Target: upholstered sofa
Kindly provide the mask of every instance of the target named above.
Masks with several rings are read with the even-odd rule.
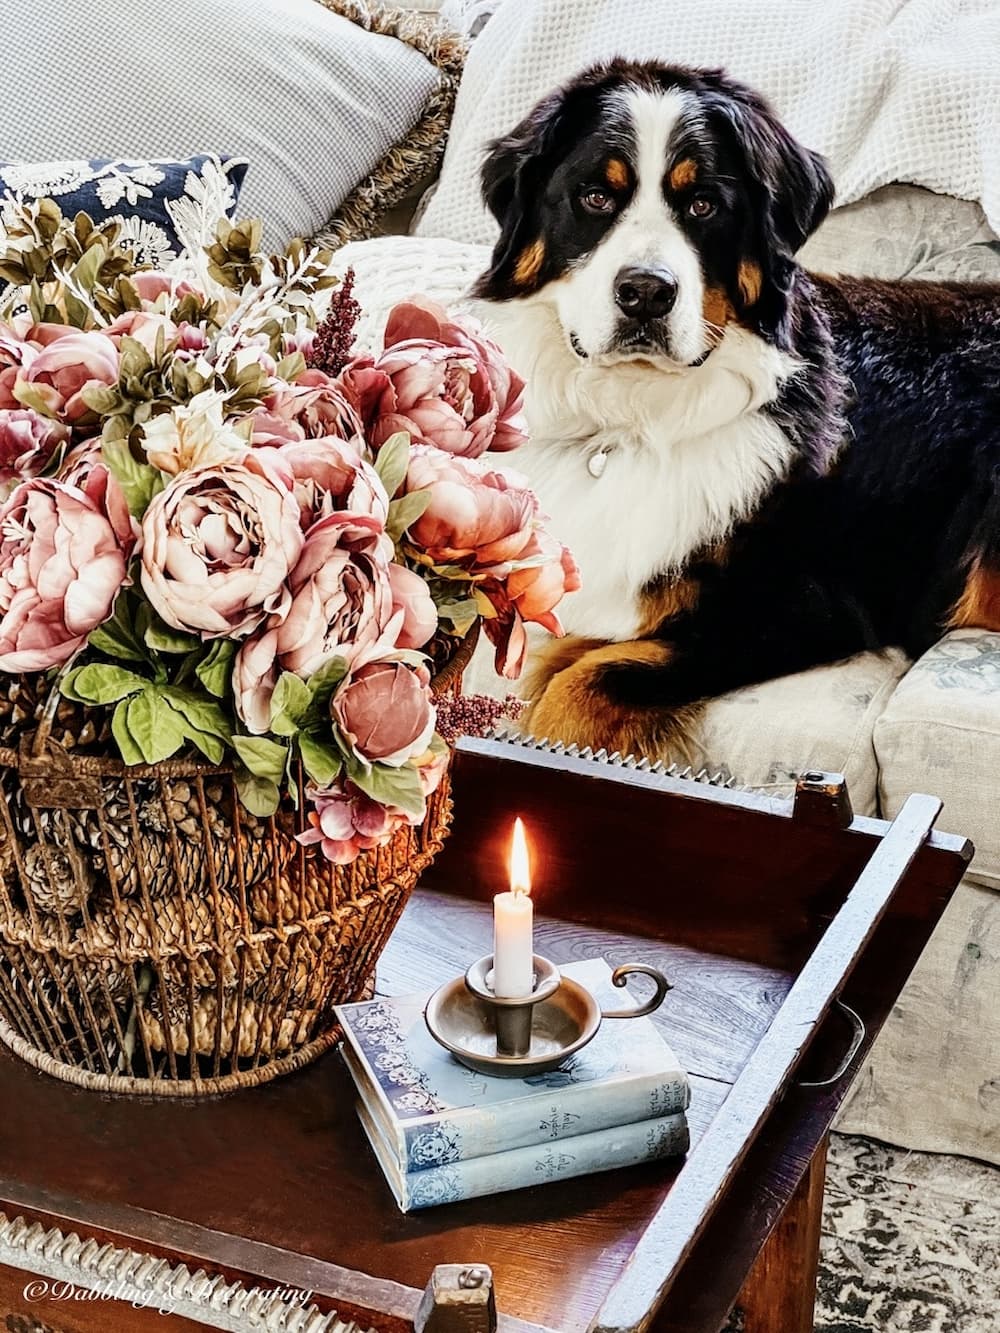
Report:
[[[839,1128],[915,1149],[963,1154],[1000,1164],[1000,634],[961,629],[947,635],[915,663],[898,651],[864,654],[845,662],[736,692],[710,703],[699,738],[705,765],[747,785],[776,794],[790,794],[797,774],[812,766],[844,772],[856,812],[892,817],[911,791],[930,791],[945,800],[939,826],[968,835],[976,844],[976,858],[851,1091]],[[1000,279],[1000,246],[977,205],[908,186],[890,186],[833,213],[802,254],[805,264],[821,271],[863,273],[882,277]],[[419,290],[456,305],[484,264],[487,248],[440,237],[390,235],[346,246],[338,255],[339,266],[354,266],[365,315],[359,331],[361,345],[377,348],[386,310],[394,301]]]

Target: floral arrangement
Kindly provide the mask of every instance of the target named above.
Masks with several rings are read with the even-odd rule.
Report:
[[[446,765],[447,749],[436,732],[427,648],[445,636],[458,641],[480,617],[504,676],[517,676],[525,655],[525,621],[561,634],[555,604],[579,583],[571,555],[544,530],[535,497],[521,479],[487,460],[487,451],[510,451],[523,442],[522,383],[480,328],[417,298],[393,310],[379,357],[350,356],[357,309],[349,277],[339,284],[323,251],[295,242],[283,256],[261,254],[259,224],[191,226],[184,255],[163,272],[137,266],[115,223],[63,218],[52,200],[6,208],[0,326],[0,672],[56,672],[61,696],[110,713],[110,732],[125,764],[156,763],[193,747],[212,763],[233,762],[242,803],[262,817],[296,796],[298,765],[305,772],[308,827],[299,837],[338,863],[388,839],[400,822],[418,823]]]

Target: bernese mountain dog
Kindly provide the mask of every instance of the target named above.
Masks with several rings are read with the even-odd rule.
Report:
[[[484,197],[502,229],[490,263],[474,290],[488,322],[526,382],[531,442],[517,455],[557,533],[581,564],[582,588],[559,607],[569,636],[535,653],[527,727],[538,737],[656,757],[681,750],[697,702],[741,686],[894,644],[917,656],[950,627],[1000,628],[1000,285],[821,277],[804,271],[794,257],[832,205],[833,183],[822,158],[796,142],[760,95],[721,73],[617,60],[586,72],[539,104],[511,133],[493,143],[483,170]]]

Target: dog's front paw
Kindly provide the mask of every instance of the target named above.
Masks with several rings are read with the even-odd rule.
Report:
[[[673,653],[669,645],[657,640],[607,644],[583,654],[571,665],[553,675],[522,721],[522,728],[541,740],[652,759],[691,761],[694,748],[692,728],[697,706],[666,703],[669,694],[664,682],[663,703],[656,702],[658,673],[668,672]]]

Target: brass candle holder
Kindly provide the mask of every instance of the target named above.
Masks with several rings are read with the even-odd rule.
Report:
[[[464,1065],[486,1075],[520,1078],[554,1069],[595,1038],[603,1019],[637,1018],[653,1013],[662,1003],[671,985],[660,970],[645,964],[624,964],[613,971],[612,982],[617,987],[625,987],[629,976],[639,974],[652,977],[657,989],[647,1002],[627,1009],[603,1011],[589,989],[561,973],[554,963],[538,954],[533,956],[534,984],[530,995],[513,999],[495,996],[488,980],[493,966],[493,955],[484,956],[471,965],[464,975],[447,982],[432,995],[425,1009],[425,1021],[432,1036]]]

